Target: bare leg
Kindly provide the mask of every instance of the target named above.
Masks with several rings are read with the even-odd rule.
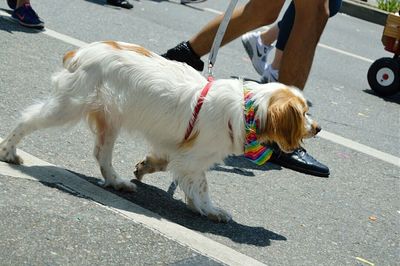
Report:
[[[273,23],[278,16],[284,2],[283,0],[272,1],[256,0],[251,0],[244,6],[235,8],[221,44],[223,45],[237,38],[243,34],[259,27]],[[223,17],[222,14],[209,23],[197,34],[189,40],[193,50],[200,57],[206,54],[210,51],[215,35]]]
[[[293,85],[303,90],[311,68],[316,47],[320,37],[324,29],[329,16],[329,10],[328,1],[310,0],[294,0],[296,11],[294,25],[285,48],[285,51],[282,57],[282,61],[280,70],[279,81],[288,85]]]
[[[270,45],[277,40],[277,39],[279,32],[279,28],[277,24],[273,24],[275,25],[261,33],[260,37],[264,45]]]
[[[161,158],[152,154],[148,154],[145,159],[140,162],[136,164],[134,172],[136,179],[140,180],[141,181],[144,175],[147,174],[156,172],[161,171],[165,171],[169,162],[165,159]]]
[[[283,51],[279,49],[276,48],[275,53],[275,55],[273,60],[271,64],[271,67],[272,65],[273,69],[275,69],[279,70],[281,66],[281,62],[283,54]]]
[[[31,0],[17,0],[16,7],[16,8],[20,7],[26,3],[28,3],[29,5],[30,1]]]
[[[119,127],[107,123],[103,112],[96,112],[90,116],[91,121],[93,121],[96,127],[96,140],[94,152],[94,155],[98,162],[102,176],[104,177],[105,181],[103,185],[106,187],[111,186],[116,190],[135,191],[136,189],[136,185],[130,182],[119,177],[112,165],[112,154],[115,142],[118,135]]]

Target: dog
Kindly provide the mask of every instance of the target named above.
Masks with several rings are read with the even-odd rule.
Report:
[[[290,152],[299,147],[303,139],[315,136],[320,130],[318,123],[310,118],[306,101],[300,90],[280,83],[260,84],[253,82],[245,82],[239,79],[221,79],[210,82],[198,72],[186,64],[168,60],[138,45],[114,41],[104,41],[94,43],[66,53],[63,59],[64,68],[52,76],[53,90],[47,99],[31,106],[22,112],[21,119],[15,128],[0,144],[0,161],[16,164],[22,164],[24,160],[16,154],[16,147],[23,137],[37,130],[57,126],[72,125],[82,120],[86,121],[95,136],[94,155],[99,164],[105,187],[110,186],[118,190],[135,191],[136,187],[134,183],[120,177],[112,167],[112,154],[115,140],[122,129],[130,133],[140,132],[150,144],[151,149],[145,159],[137,164],[134,172],[138,181],[147,173],[168,170],[172,172],[173,177],[185,194],[188,207],[214,221],[227,222],[232,218],[229,213],[213,204],[210,198],[205,172],[214,164],[220,162],[229,155],[243,155],[246,138],[246,122],[244,118],[244,88],[251,92],[256,130],[253,133],[259,143],[275,142],[284,152]],[[201,96],[207,86],[208,93]]]

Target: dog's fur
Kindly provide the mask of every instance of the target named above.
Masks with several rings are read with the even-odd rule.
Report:
[[[53,75],[53,91],[47,100],[30,106],[22,114],[22,119],[16,127],[0,145],[0,160],[21,165],[22,160],[16,153],[16,146],[23,137],[36,130],[56,126],[75,123],[85,118],[96,137],[94,154],[100,166],[101,173],[105,180],[104,185],[119,189],[132,191],[136,188],[134,184],[118,176],[112,165],[112,154],[114,143],[121,129],[131,132],[141,132],[153,148],[143,161],[137,164],[135,172],[136,176],[140,181],[144,174],[156,171],[171,170],[174,178],[186,195],[189,207],[213,220],[227,222],[231,216],[225,211],[214,206],[210,200],[205,172],[211,166],[231,154],[238,155],[242,154],[245,141],[244,108],[243,86],[252,90],[257,108],[256,116],[259,121],[258,137],[261,142],[276,142],[283,151],[291,151],[299,146],[303,138],[314,136],[319,130],[319,126],[307,114],[308,107],[304,98],[299,90],[279,83],[261,84],[233,79],[215,80],[198,115],[198,119],[190,136],[186,140],[184,136],[201,90],[207,84],[207,80],[199,73],[185,64],[168,60],[137,45],[120,42],[108,41],[92,43],[75,51],[68,52],[64,57],[64,69]]]

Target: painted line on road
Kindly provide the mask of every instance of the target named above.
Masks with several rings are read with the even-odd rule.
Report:
[[[45,28],[43,32],[42,30],[42,33],[51,37],[62,41],[69,44],[79,47],[81,47],[88,44],[88,43],[85,42],[74,38],[64,34],[62,34],[47,28]]]
[[[400,165],[400,158],[384,152],[380,151],[359,143],[332,133],[326,131],[320,132],[320,137],[330,141],[352,149],[357,151],[374,157],[381,160],[392,164],[399,167]],[[87,44],[87,43],[69,36],[46,28],[42,33],[51,37],[72,45],[80,47]],[[333,51],[346,55],[351,56],[358,59],[369,62],[370,59],[353,54],[334,48],[327,46],[321,44],[321,47],[327,48],[328,47]],[[9,15],[3,11],[0,10],[0,15],[7,16],[9,17]]]
[[[211,8],[198,8],[201,10],[212,13],[219,15],[223,15],[221,14],[225,13]]]
[[[398,167],[400,167],[400,158],[384,152],[378,150],[351,140],[327,131],[323,130],[322,131],[318,133],[318,136],[324,139],[341,145],[352,149],[359,152],[363,153],[381,160],[392,164]]]
[[[161,216],[99,187],[62,168],[51,164],[25,152],[18,149],[17,151],[24,161],[24,165],[11,165],[0,161],[0,172],[2,175],[39,181],[60,184],[77,193],[93,200],[101,206],[118,214],[133,222],[164,236],[205,256],[228,265],[232,265],[236,266],[245,265],[266,266],[263,263],[222,244],[210,239],[199,233],[185,227],[169,221],[165,219]]]
[[[329,46],[324,44],[319,43],[318,45],[319,47],[327,49],[344,55],[352,57],[356,59],[357,59],[370,63],[374,62],[374,60],[361,56],[348,52],[332,47]]]

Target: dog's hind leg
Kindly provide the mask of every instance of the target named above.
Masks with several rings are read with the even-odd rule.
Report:
[[[165,159],[160,157],[153,154],[148,154],[143,160],[136,164],[134,172],[136,179],[140,180],[141,181],[144,175],[147,174],[166,170],[168,163],[169,162]]]
[[[22,113],[22,118],[13,130],[0,144],[0,160],[6,162],[16,164],[22,164],[23,160],[16,154],[16,146],[25,136],[37,130],[51,127],[60,126],[70,122],[78,121],[80,118],[82,107],[72,104],[68,98],[55,98],[51,97],[47,101],[35,104],[29,107],[24,111]]]
[[[105,187],[111,186],[117,190],[132,191],[136,191],[136,185],[127,180],[120,178],[114,169],[112,163],[112,154],[115,142],[119,132],[119,126],[113,125],[111,121],[106,119],[104,111],[92,112],[94,113],[89,114],[89,119],[92,125],[92,129],[96,135],[96,140],[94,152],[94,155],[97,160],[100,167],[101,173],[105,180],[103,184]]]
[[[227,222],[232,219],[230,214],[224,210],[214,206],[210,198],[208,191],[208,186],[205,174],[205,172],[200,172],[202,173],[192,174],[187,176],[177,175],[181,177],[176,178],[180,187],[184,191],[188,207],[192,210],[206,216],[211,220],[217,222]]]

